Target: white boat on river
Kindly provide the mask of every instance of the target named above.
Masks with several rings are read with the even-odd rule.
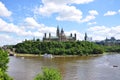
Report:
[[[48,58],[53,58],[53,55],[51,54],[47,54],[46,52],[43,56],[43,57]]]

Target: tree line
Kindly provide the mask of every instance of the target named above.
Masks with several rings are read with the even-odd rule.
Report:
[[[103,47],[105,52],[116,52],[120,53],[120,45],[116,45],[108,46],[104,45]]]
[[[17,53],[21,53],[25,54],[23,53],[27,54],[25,53],[34,54],[42,54],[46,53],[56,55],[83,55],[96,54],[100,54],[104,52],[102,47],[101,46],[96,44],[92,42],[84,41],[75,41],[71,42],[73,41],[61,42],[53,41],[49,42],[45,42],[37,40],[26,40],[21,43],[19,43],[13,46],[14,49],[15,47],[15,52]]]

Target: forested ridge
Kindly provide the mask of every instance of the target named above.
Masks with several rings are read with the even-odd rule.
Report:
[[[25,53],[34,54],[43,54],[45,53],[57,55],[82,55],[95,54],[99,54],[103,53],[103,50],[101,46],[91,42],[83,41],[75,41],[71,42],[73,41],[61,42],[54,41],[52,42],[44,42],[37,40],[26,40],[21,43],[19,43],[13,46],[14,49],[15,47],[15,52],[19,53],[23,53],[27,54]]]

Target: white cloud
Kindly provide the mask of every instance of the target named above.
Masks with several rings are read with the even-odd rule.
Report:
[[[40,14],[44,16],[49,16],[54,13],[58,13],[58,17],[57,15],[56,19],[62,21],[66,20],[71,21],[78,21],[76,22],[80,21],[80,20],[82,17],[82,12],[74,7],[75,6],[70,6],[61,4],[57,4],[50,2],[52,3],[48,3],[41,7],[37,9]]]
[[[3,20],[0,18],[0,24],[1,22],[0,27],[0,32],[10,33],[14,33],[14,35],[21,36],[33,36],[33,37],[37,36],[42,37],[44,33],[48,32],[49,33],[55,34],[56,28],[57,27],[48,27],[43,24],[40,24],[37,22],[32,18],[29,17],[24,20],[28,23],[26,24],[30,24],[27,26],[28,25],[19,26],[15,25],[12,23],[8,23]],[[33,29],[34,27],[35,31]],[[31,28],[32,26],[32,30]]]
[[[43,3],[48,3],[53,2],[57,4],[84,4],[89,3],[95,1],[93,0],[42,0]]]
[[[120,39],[118,36],[120,36],[120,31],[119,33],[120,29],[120,26],[111,27],[101,26],[96,26],[88,28],[88,32],[89,32],[91,36],[92,34],[93,39],[96,40],[102,40],[106,38],[106,37],[110,38],[111,37],[115,37],[116,39]]]
[[[25,20],[25,21],[27,24],[27,25],[32,27],[33,26],[34,27],[38,27],[40,25],[31,17],[27,17]]]
[[[99,13],[95,10],[91,10],[90,9],[89,14],[95,16],[93,15],[98,15]]]
[[[24,36],[28,35],[32,35],[33,34],[29,31],[25,31],[25,29],[19,26],[17,26],[12,23],[8,23],[3,20],[0,18],[0,24],[1,22],[0,26],[0,30],[1,32],[14,33],[18,35]]]
[[[77,39],[78,40],[83,40],[84,36],[85,35],[81,33],[76,30],[72,30],[70,31],[65,32],[66,37],[67,36],[70,36],[71,32],[73,37],[74,36],[75,36],[76,33]]]
[[[86,17],[86,18],[81,21],[83,22],[87,22],[96,18],[95,16],[89,15],[87,16]]]
[[[0,39],[1,37],[0,42],[0,46],[7,45],[12,45],[22,41],[23,40],[17,39],[19,38],[16,39],[13,37],[6,34],[0,34]]]
[[[97,22],[88,22],[90,23],[86,23],[89,25],[97,24]]]
[[[119,8],[118,13],[120,13],[120,9]]]
[[[56,30],[56,28],[54,27],[49,27],[45,26],[47,27],[43,27],[39,29],[39,32],[43,33],[47,33],[45,32],[49,33],[53,33],[54,34]]]
[[[86,22],[95,18],[95,15],[98,15],[98,12],[94,10],[93,10],[89,12],[90,16],[87,16],[85,20],[81,21],[82,17],[82,13],[83,15],[82,11],[81,11],[74,6],[71,6],[71,4],[84,4],[95,1],[93,0],[59,0],[61,1],[57,0],[42,0],[43,4],[44,5],[40,5],[40,7],[36,7],[34,12],[37,14],[39,14],[43,16],[50,16],[55,13],[57,13],[57,15],[56,19],[60,21],[71,21],[82,22]]]
[[[55,19],[62,21],[73,21],[80,22],[80,19],[82,19],[82,12],[74,7],[75,6],[64,6],[63,9],[59,12],[59,16]]]
[[[1,22],[0,27],[0,31],[7,32],[19,32],[18,26],[17,28],[14,24],[5,22],[5,21],[0,18],[0,24]]]
[[[38,32],[33,32],[33,35],[36,36],[42,36],[40,35],[44,36],[42,34],[47,32],[48,33],[55,33],[56,29],[55,27],[50,27],[43,25],[45,24],[38,23],[35,19],[31,17],[27,17],[24,21],[25,21],[27,25],[24,26],[24,28],[26,28],[31,29],[32,27],[32,31],[34,29]]]
[[[87,22],[95,19],[96,17],[94,16],[99,14],[98,13],[96,10],[91,10],[90,9],[89,14],[90,15],[86,16],[87,17],[80,21],[83,22]]]
[[[71,3],[80,4],[84,4],[89,3],[95,1],[93,0],[70,0]]]
[[[7,17],[11,16],[12,12],[8,10],[2,2],[0,2],[0,16],[4,17],[2,16]]]
[[[118,13],[114,11],[108,11],[103,15],[105,16],[109,16],[116,15]]]

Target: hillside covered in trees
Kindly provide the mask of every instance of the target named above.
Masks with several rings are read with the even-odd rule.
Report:
[[[26,40],[21,43],[19,43],[13,46],[14,49],[15,47],[15,51],[16,53],[20,53],[27,54],[25,53],[34,54],[44,54],[46,53],[56,55],[84,55],[95,54],[99,54],[103,53],[103,51],[102,47],[94,43],[85,41],[81,41],[65,42],[55,42],[57,41],[51,42],[44,42],[37,40]]]

